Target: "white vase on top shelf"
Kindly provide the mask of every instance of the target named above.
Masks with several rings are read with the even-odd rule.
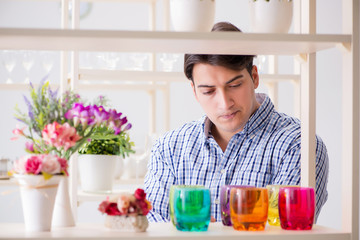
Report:
[[[249,5],[250,27],[250,31],[256,33],[288,33],[292,22],[293,12],[293,0],[249,0]]]

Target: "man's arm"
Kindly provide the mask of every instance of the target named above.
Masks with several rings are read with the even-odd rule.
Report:
[[[152,204],[153,209],[149,213],[147,216],[150,222],[160,222],[169,221],[169,191],[170,187],[174,182],[174,174],[169,165],[166,161],[163,154],[164,154],[163,148],[162,141],[159,140],[153,147],[151,156],[150,160],[148,164],[148,169],[147,173],[145,177],[145,191],[147,194],[147,198]]]
[[[277,173],[273,180],[273,184],[286,185],[300,185],[301,175],[301,139],[297,138],[283,157],[281,162]],[[325,144],[323,142],[320,138],[316,136],[316,186],[315,190],[316,194],[316,203],[315,218],[317,219],[318,216],[322,207],[325,203],[327,199],[328,195],[327,189],[329,160]]]

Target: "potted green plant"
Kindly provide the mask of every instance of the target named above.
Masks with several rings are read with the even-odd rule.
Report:
[[[123,164],[122,159],[134,152],[133,148],[134,144],[130,139],[129,135],[125,130],[116,135],[114,131],[106,127],[97,127],[93,137],[79,149],[79,156],[78,160],[81,185],[84,192],[111,192],[113,187],[114,177],[117,168],[123,169]]]

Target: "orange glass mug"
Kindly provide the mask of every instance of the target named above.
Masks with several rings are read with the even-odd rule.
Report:
[[[230,192],[230,215],[234,230],[251,231],[259,231],[264,230],[267,221],[268,211],[268,193],[266,188],[246,187],[233,187]]]

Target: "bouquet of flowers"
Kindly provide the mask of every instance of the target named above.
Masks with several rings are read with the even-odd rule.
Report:
[[[85,104],[76,93],[68,91],[58,97],[57,91],[52,91],[49,86],[49,82],[46,82],[43,78],[37,91],[30,82],[30,100],[26,97],[24,97],[28,110],[25,114],[17,107],[15,117],[26,126],[22,127],[18,126],[13,132],[15,135],[14,140],[20,137],[25,137],[28,141],[25,146],[27,152],[33,154],[41,154],[36,157],[36,163],[40,163],[39,159],[44,159],[47,154],[50,159],[54,155],[61,159],[69,160],[71,155],[77,151],[85,143],[98,134],[94,129],[105,129],[102,133],[106,135],[107,133],[117,135],[122,134],[131,128],[131,124],[128,122],[126,117],[114,109],[106,110],[102,105],[106,103],[104,97],[99,97],[97,104]],[[15,162],[15,167],[12,173],[35,174],[67,174],[67,164],[61,166],[66,167],[60,173],[41,171],[30,172],[17,170],[26,168],[29,164],[21,158]],[[24,157],[28,160],[34,158]],[[26,127],[28,131],[25,131]]]
[[[50,179],[52,175],[68,175],[67,171],[68,165],[67,160],[59,157],[55,155],[47,154],[39,154],[37,155],[27,155],[22,157],[15,162],[13,172],[19,174],[32,174],[37,175],[42,174],[45,180]]]
[[[136,216],[140,215],[144,216],[148,214],[152,207],[150,202],[146,200],[146,194],[143,189],[138,188],[134,194],[121,194],[115,197],[106,200],[102,202],[99,206],[98,210],[102,213],[112,216]]]

